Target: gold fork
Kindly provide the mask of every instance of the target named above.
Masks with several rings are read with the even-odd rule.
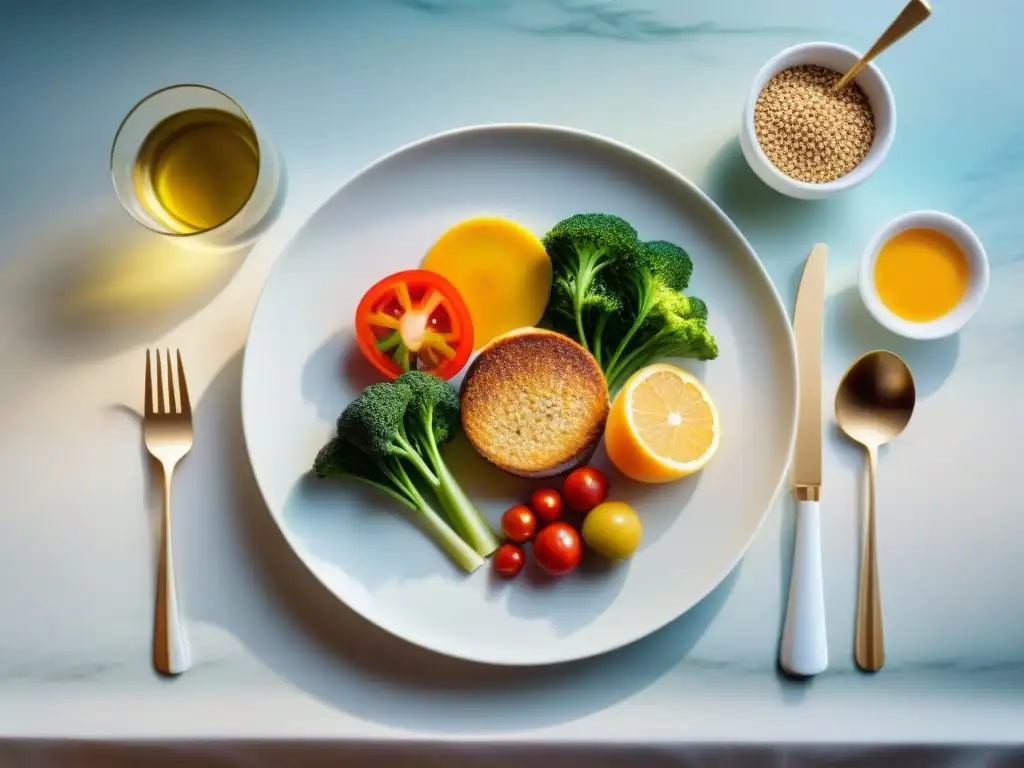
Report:
[[[162,464],[164,476],[164,497],[158,570],[153,654],[155,669],[164,674],[180,674],[190,667],[190,655],[183,624],[179,612],[172,556],[171,507],[171,487],[173,470],[193,446],[193,431],[191,410],[181,352],[177,351],[177,387],[170,350],[166,350],[166,365],[162,364],[160,350],[146,351],[144,434],[145,444],[151,455]],[[155,358],[156,377],[154,382],[151,370],[151,357]],[[165,402],[164,381],[165,375],[167,380],[167,398]]]

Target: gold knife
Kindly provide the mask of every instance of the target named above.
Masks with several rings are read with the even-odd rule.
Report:
[[[795,450],[792,472],[793,491],[797,501],[795,540],[787,608],[779,662],[788,673],[801,676],[815,675],[827,669],[828,659],[821,557],[819,500],[822,477],[822,364],[823,329],[828,250],[826,244],[816,244],[808,257],[798,289],[794,318],[794,329],[797,351],[799,404]]]

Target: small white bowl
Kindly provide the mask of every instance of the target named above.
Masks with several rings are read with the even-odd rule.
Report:
[[[986,254],[980,239],[963,221],[940,211],[924,210],[906,213],[892,220],[874,235],[862,256],[859,269],[859,290],[866,307],[879,323],[898,335],[912,339],[937,339],[956,333],[970,320],[982,304],[989,285],[989,266]],[[944,316],[930,322],[913,322],[900,317],[889,310],[879,297],[874,278],[875,266],[880,248],[894,235],[911,228],[926,228],[936,230],[949,236],[959,245],[968,261],[970,276],[970,283],[964,296],[956,307]]]
[[[797,180],[785,174],[772,164],[759,145],[754,128],[754,111],[759,94],[770,79],[779,72],[790,67],[805,65],[816,65],[842,72],[846,71],[859,60],[860,54],[849,48],[834,43],[812,42],[793,46],[784,50],[769,60],[758,72],[751,87],[743,113],[742,127],[739,134],[740,146],[748,164],[759,178],[778,192],[795,198],[809,200],[825,198],[855,186],[871,176],[882,163],[893,141],[896,128],[896,112],[893,94],[879,69],[873,64],[868,64],[853,81],[863,90],[872,108],[875,127],[873,144],[866,156],[853,170],[834,181],[823,183],[810,183]]]

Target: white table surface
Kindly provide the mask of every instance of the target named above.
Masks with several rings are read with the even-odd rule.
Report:
[[[185,1],[6,4],[0,20],[0,700],[0,757],[71,759],[49,739],[168,740],[307,740],[309,764],[351,744],[374,758],[428,755],[446,765],[526,744],[552,745],[565,760],[673,762],[700,744],[1022,745],[1024,739],[1024,498],[1017,464],[1024,427],[1024,309],[1022,91],[1016,87],[1024,6],[1015,0],[935,1],[935,17],[879,61],[897,96],[899,123],[895,145],[883,169],[864,186],[826,203],[784,200],[759,183],[744,164],[734,137],[750,78],[769,55],[794,42],[827,38],[864,50],[902,4],[899,0],[602,1],[346,0],[301,4]],[[920,400],[911,426],[881,461],[879,534],[888,657],[881,674],[862,676],[852,663],[861,456],[828,426],[824,469],[823,544],[831,667],[809,684],[781,678],[775,668],[792,537],[792,503],[782,499],[739,568],[706,601],[659,634],[601,658],[547,669],[511,671],[458,663],[418,650],[364,623],[326,593],[286,547],[260,500],[245,454],[239,419],[240,360],[252,308],[270,265],[310,212],[357,169],[396,146],[446,128],[500,120],[576,125],[633,144],[690,176],[716,199],[750,239],[791,309],[801,262],[817,240],[831,245],[826,334],[826,400],[855,356],[879,346],[904,354],[918,379]],[[110,140],[124,111],[149,90],[175,82],[207,82],[235,96],[272,137],[287,163],[288,190],[280,220],[242,260],[190,257],[141,229],[118,207],[106,169]],[[854,292],[856,260],[872,232],[894,214],[923,206],[945,209],[968,220],[986,244],[993,267],[989,301],[958,339],[918,344],[893,338],[868,319]],[[178,680],[159,679],[150,667],[157,497],[139,437],[144,348],[150,344],[183,348],[196,412],[196,446],[179,471],[175,503],[176,556],[196,666]],[[83,763],[109,765],[139,754],[94,746],[75,753]],[[1014,762],[1021,753],[978,751],[972,759]]]

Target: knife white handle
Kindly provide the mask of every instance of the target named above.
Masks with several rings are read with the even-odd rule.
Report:
[[[788,602],[783,632],[780,659],[783,669],[792,675],[807,676],[818,674],[827,668],[828,660],[821,555],[819,501],[797,501],[795,540]]]

